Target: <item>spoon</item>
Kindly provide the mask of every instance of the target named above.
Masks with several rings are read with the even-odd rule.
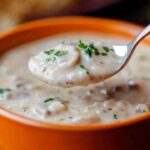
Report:
[[[115,74],[121,70],[126,66],[130,59],[138,44],[148,35],[149,35],[150,31],[150,25],[146,26],[132,41],[126,45],[113,45],[114,52],[120,57],[121,57],[122,61],[121,59],[121,65],[119,69],[115,71],[112,75],[111,73],[109,77]]]
[[[41,52],[35,56],[32,57],[29,61],[29,69],[33,75],[37,76],[38,78],[47,83],[51,85],[62,87],[84,86],[95,83],[104,81],[106,79],[114,75],[126,66],[126,65],[130,59],[136,47],[142,39],[146,37],[150,32],[150,25],[148,25],[145,29],[136,36],[129,44],[125,45],[111,45],[111,49],[109,49],[109,47],[102,46],[99,50],[91,44],[87,45],[85,44],[81,41],[80,40],[78,44],[75,44],[78,46],[63,44],[58,44],[60,45],[54,47],[49,51],[45,51]],[[59,52],[63,52],[64,54],[58,57],[54,55]],[[52,57],[54,56],[55,56],[54,60],[47,60],[47,57]],[[77,46],[81,48],[76,48]],[[64,52],[67,51],[66,53]],[[90,56],[89,54],[90,51]]]

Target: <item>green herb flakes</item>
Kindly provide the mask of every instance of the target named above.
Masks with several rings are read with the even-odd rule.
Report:
[[[47,98],[49,99],[45,99],[44,102],[45,103],[47,103],[54,100],[54,98]]]
[[[109,53],[102,52],[101,55],[103,56],[107,56],[108,54]]]
[[[54,52],[53,48],[52,50],[44,51],[45,54],[50,55],[54,53]]]
[[[114,119],[118,119],[118,118],[117,114],[115,114],[113,115]]]
[[[108,47],[104,46],[103,45],[103,49],[107,54],[110,50]]]
[[[80,40],[78,43],[78,47],[82,49],[86,55],[87,54],[90,58],[91,57],[94,55],[99,55],[98,49],[95,47],[93,43],[91,43],[87,45],[85,44]]]
[[[67,51],[56,51],[56,53],[54,55],[58,57],[65,55],[69,52]]]
[[[0,88],[0,94],[3,94],[5,92],[10,92],[12,90],[9,88]]]
[[[103,47],[103,52],[99,53],[103,56],[107,56],[111,49],[108,48],[110,47],[103,46],[102,49]]]
[[[88,69],[83,65],[81,63],[80,68],[81,68],[86,71],[87,74],[89,75],[90,74]]]
[[[68,54],[68,51],[59,51],[61,50],[56,51],[53,49],[51,50],[45,51],[43,52],[47,55],[47,59],[45,60],[50,61],[52,61],[50,60],[55,61],[57,57],[60,57],[65,55]]]

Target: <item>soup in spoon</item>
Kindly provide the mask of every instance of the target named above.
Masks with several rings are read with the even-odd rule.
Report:
[[[55,46],[43,51],[36,55],[31,58],[29,62],[29,68],[33,75],[37,76],[40,79],[46,82],[51,85],[63,87],[84,86],[93,83],[99,82],[105,79],[111,75],[118,70],[121,65],[122,59],[122,57],[118,56],[114,51],[112,45],[98,42],[92,43],[87,43],[81,40],[77,41],[79,42],[66,44],[65,43],[59,44]]]

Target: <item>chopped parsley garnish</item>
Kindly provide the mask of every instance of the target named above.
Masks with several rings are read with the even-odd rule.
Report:
[[[81,40],[78,42],[78,47],[82,49],[86,55],[87,54],[90,58],[91,57],[94,55],[99,55],[100,54],[98,50],[94,45],[93,43],[87,44],[88,45],[84,44]]]
[[[54,55],[59,57],[67,54],[69,52],[67,51],[56,51],[56,53]]]
[[[44,51],[45,54],[50,55],[54,53],[54,52],[53,48],[52,50]]]
[[[45,60],[49,61],[52,60],[56,60],[57,57],[60,57],[65,55],[69,52],[67,51],[59,51],[61,50],[56,51],[53,49],[51,50],[45,51],[43,52],[47,55],[47,59]]]
[[[45,103],[49,102],[54,100],[54,98],[47,98],[49,99],[45,99],[44,102]]]
[[[3,94],[5,92],[10,92],[12,90],[9,88],[0,88],[0,94]]]
[[[81,68],[86,71],[87,74],[89,75],[90,74],[88,69],[83,65],[81,63],[80,68]]]
[[[114,119],[118,119],[118,118],[117,114],[115,114],[113,115]]]
[[[103,56],[107,56],[111,49],[108,48],[110,47],[103,46],[102,49],[103,47],[103,52],[99,53]]]
[[[103,45],[103,49],[107,54],[110,50],[108,47],[104,46]]]
[[[108,54],[109,53],[102,52],[101,55],[103,56],[107,56]]]

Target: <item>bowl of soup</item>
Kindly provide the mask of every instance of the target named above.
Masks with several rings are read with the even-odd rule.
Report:
[[[0,91],[0,149],[13,150],[69,150],[95,150],[99,149],[104,150],[142,150],[140,149],[149,150],[150,146],[149,142],[150,138],[150,95],[149,91],[150,87],[150,66],[149,68],[150,53],[149,49],[150,45],[150,40],[146,39],[138,46],[129,63],[123,70],[112,77],[102,82],[88,85],[87,82],[90,77],[90,72],[87,65],[80,64],[75,68],[79,76],[70,72],[75,83],[78,77],[80,77],[80,85],[83,77],[83,86],[68,87],[57,87],[44,82],[32,75],[28,67],[30,59],[42,51],[42,55],[46,61],[54,61],[52,71],[56,69],[55,62],[60,56],[64,56],[68,47],[66,45],[73,43],[76,48],[92,48],[96,49],[100,44],[103,51],[98,62],[102,68],[109,67],[112,51],[109,45],[114,44],[126,44],[133,39],[138,32],[143,28],[140,26],[125,22],[107,19],[100,19],[84,17],[63,17],[32,22],[17,27],[6,33],[0,35]],[[63,72],[68,70],[61,69],[51,80],[53,82],[64,80]],[[70,52],[69,59],[74,56],[73,52]],[[43,68],[39,66],[39,72],[41,73]],[[71,82],[65,82],[65,85],[71,85]],[[58,53],[53,53],[56,47]],[[60,59],[63,63],[66,57]],[[42,66],[42,62],[37,64]],[[107,61],[103,62],[104,57]],[[61,53],[62,48],[65,49]]]

